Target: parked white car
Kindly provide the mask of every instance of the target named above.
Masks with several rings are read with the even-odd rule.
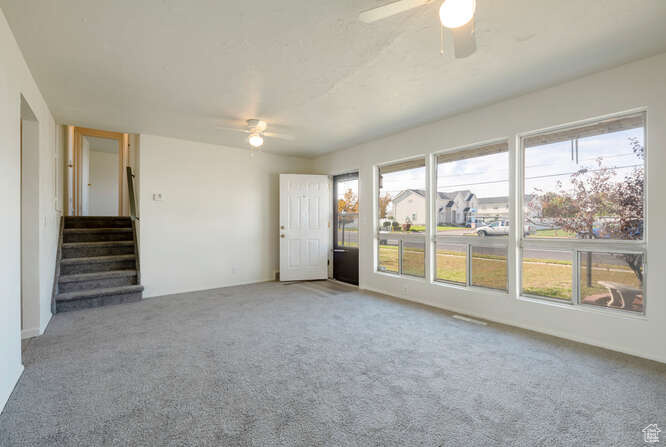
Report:
[[[490,236],[505,236],[509,234],[510,225],[510,221],[496,221],[486,225],[482,226],[476,229],[477,235],[481,237]],[[524,226],[524,234],[527,235],[534,234],[536,231],[535,227],[526,223]]]

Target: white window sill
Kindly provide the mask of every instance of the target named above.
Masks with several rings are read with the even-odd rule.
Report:
[[[516,298],[520,301],[534,303],[580,312],[590,313],[623,319],[647,321],[648,319],[645,314],[638,313],[617,309],[604,308],[586,304],[580,304],[576,305],[571,303],[557,302],[547,299],[548,298],[542,299],[528,296],[520,295]]]

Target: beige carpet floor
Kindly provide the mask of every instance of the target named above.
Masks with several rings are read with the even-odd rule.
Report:
[[[25,371],[0,418],[0,446],[505,446],[643,446],[641,429],[654,422],[666,431],[666,365],[651,362],[551,337],[492,324],[482,326],[454,319],[446,312],[326,282],[297,284],[266,283],[144,300],[138,303],[57,314],[44,335],[31,341],[24,352]]]

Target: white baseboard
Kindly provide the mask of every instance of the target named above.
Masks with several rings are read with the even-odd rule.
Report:
[[[40,333],[37,335],[41,335],[45,333],[46,329],[51,321],[53,314],[49,311],[47,319],[41,323],[40,329]]]
[[[222,285],[211,287],[207,287],[200,289],[177,291],[170,292],[158,294],[152,294],[148,296],[143,296],[143,300],[150,299],[159,298],[177,295],[192,293],[211,291],[221,289],[238,286],[258,284],[268,282],[274,282],[274,279],[267,278],[269,279],[263,278],[265,279],[260,279],[230,283]]]
[[[31,328],[27,329],[23,329],[21,332],[21,339],[26,339],[35,337],[39,336],[43,334],[43,331],[39,328]]]
[[[16,374],[11,379],[4,388],[0,390],[0,412],[1,414],[5,406],[24,370],[23,364],[19,364],[19,367]]]
[[[666,363],[666,358],[662,358],[629,349],[619,347],[605,343],[599,343],[598,341],[559,332],[517,323],[509,320],[495,318],[465,309],[460,309],[453,306],[444,306],[439,303],[433,303],[427,300],[421,300],[411,297],[399,296],[386,291],[368,287],[363,287],[360,289],[385,295],[405,301],[417,303],[476,318],[518,328],[532,331],[572,341],[602,348],[654,361],[661,363]]]

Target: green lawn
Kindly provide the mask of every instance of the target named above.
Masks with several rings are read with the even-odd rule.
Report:
[[[558,229],[544,229],[540,230],[536,230],[535,237],[543,237],[564,238],[575,238],[575,233],[568,232],[564,230]]]
[[[528,294],[570,301],[572,296],[572,261],[524,258],[522,268],[522,291]],[[473,285],[505,290],[507,286],[507,260],[503,256],[480,254],[472,257]],[[581,299],[591,296],[602,296],[607,293],[607,289],[599,284],[599,280],[618,283],[638,289],[642,287],[640,282],[630,268],[618,265],[593,264],[592,286],[583,285]],[[448,250],[437,250],[436,267],[436,279],[465,285],[467,276],[466,254],[462,251]],[[403,262],[403,273],[424,277],[424,249],[412,248],[405,250]],[[399,272],[398,246],[380,246],[379,263],[386,271]],[[582,266],[581,278],[586,278],[586,267]]]

